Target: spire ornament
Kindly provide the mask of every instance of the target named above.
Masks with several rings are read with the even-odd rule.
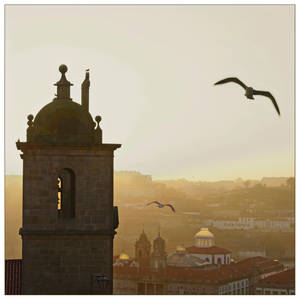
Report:
[[[90,85],[89,74],[89,69],[87,69],[86,72],[85,76],[85,80],[83,82],[81,86],[81,104],[86,111],[89,111],[89,89]]]
[[[102,131],[99,124],[101,120],[101,116],[97,115],[95,118],[96,122],[97,122],[97,126],[95,130],[95,142],[99,144],[102,144]]]
[[[65,73],[66,73],[68,69],[66,65],[62,64],[61,66],[60,64],[59,70],[61,73],[61,79],[53,85],[57,86],[57,98],[55,99],[62,100],[71,100],[70,95],[70,86],[74,85],[66,79]]]

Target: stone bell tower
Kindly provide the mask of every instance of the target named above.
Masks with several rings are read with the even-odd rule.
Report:
[[[88,109],[89,105],[89,88],[90,84],[88,71],[82,86],[82,105],[73,101],[70,96],[71,83],[66,79],[67,66],[62,65],[58,68],[61,73],[61,79],[56,83],[57,89],[56,97],[39,111],[35,118],[31,115],[28,115],[27,142],[16,142],[17,148],[22,151],[21,157],[23,161],[23,222],[20,231],[22,238],[22,294],[35,294],[39,295],[54,294],[64,295],[69,294],[112,294],[113,286],[113,239],[118,223],[118,208],[113,206],[113,162],[114,152],[121,144],[108,144],[102,142],[102,131],[99,125],[102,117],[96,116],[94,122]]]
[[[165,250],[165,241],[160,235],[160,230],[158,236],[153,242],[153,251],[151,257],[151,265],[152,269],[156,271],[160,271],[165,269],[167,264],[167,254]]]
[[[139,265],[139,270],[142,270],[148,268],[150,265],[151,245],[151,244],[146,235],[144,231],[145,230],[143,230],[138,240],[136,241],[135,246],[135,258],[137,261]]]

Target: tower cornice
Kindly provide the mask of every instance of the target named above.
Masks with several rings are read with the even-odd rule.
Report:
[[[81,145],[46,145],[34,144],[26,142],[23,142],[17,141],[16,144],[18,150],[23,150],[21,151],[28,150],[38,150],[36,149],[43,150],[51,150],[55,149],[60,150],[67,150],[65,149],[72,150],[83,150],[108,151],[113,151],[121,147],[121,144],[114,144],[106,143],[95,145],[87,145],[89,146]]]

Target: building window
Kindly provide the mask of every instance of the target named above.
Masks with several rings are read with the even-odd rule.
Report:
[[[64,169],[60,171],[60,172],[57,179],[57,191],[58,189],[57,209],[59,217],[66,218],[71,218],[75,217],[75,177],[74,172],[70,169]]]

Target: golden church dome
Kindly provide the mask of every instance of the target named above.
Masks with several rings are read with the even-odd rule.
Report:
[[[125,253],[121,253],[119,257],[120,260],[129,260],[129,256]]]
[[[201,230],[194,236],[197,238],[214,238],[214,235],[207,229],[209,228],[201,228]]]

